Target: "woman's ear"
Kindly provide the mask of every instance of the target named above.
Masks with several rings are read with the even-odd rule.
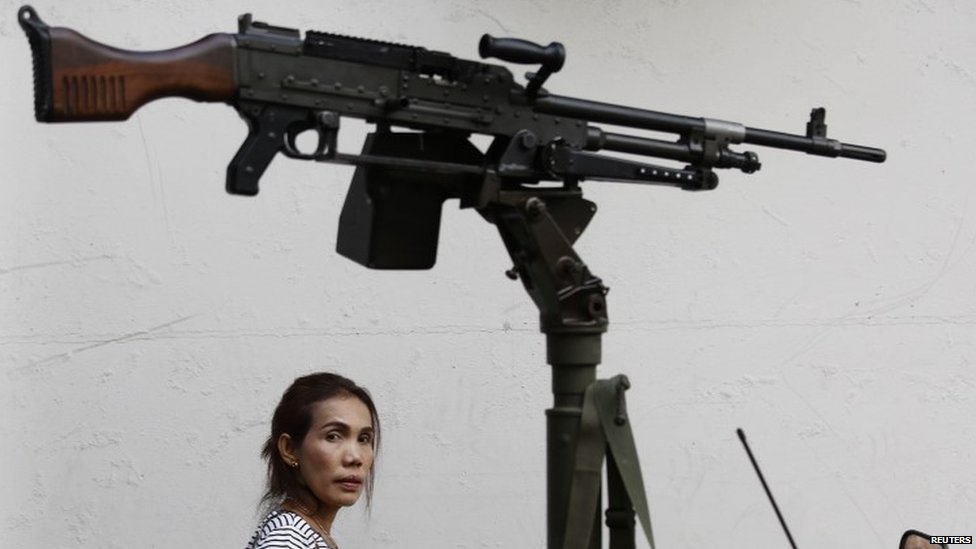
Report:
[[[277,443],[277,447],[280,455],[287,465],[291,467],[298,467],[299,464],[294,446],[290,434],[284,433],[279,436]]]

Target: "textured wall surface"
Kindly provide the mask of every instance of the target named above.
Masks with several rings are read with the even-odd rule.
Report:
[[[552,92],[802,134],[810,107],[825,106],[831,136],[888,149],[889,161],[880,165],[757,149],[765,166],[755,175],[725,172],[718,190],[700,193],[588,181],[584,191],[601,209],[576,248],[611,289],[601,377],[625,372],[635,386],[628,394],[659,548],[784,547],[785,539],[734,432],[744,427],[800,546],[894,548],[907,527],[935,534],[976,534],[976,291],[976,171],[972,159],[976,136],[976,3],[958,0],[537,1],[248,1],[114,0],[96,3],[40,0],[33,6],[50,25],[69,26],[107,44],[140,51],[183,45],[211,32],[234,32],[239,13],[286,27],[322,30],[421,45],[474,60],[481,33],[565,43],[569,60],[547,85]],[[438,265],[428,272],[370,272],[334,253],[338,217],[352,169],[278,159],[266,174],[258,198],[226,196],[223,171],[247,130],[232,108],[177,99],[158,100],[120,124],[40,125],[32,117],[30,49],[16,21],[17,2],[0,0],[0,298],[0,547],[242,547],[253,530],[263,471],[259,451],[280,392],[299,374],[327,368],[351,376],[374,392],[385,424],[374,507],[342,512],[334,530],[343,547],[544,547],[544,409],[550,406],[549,373],[536,310],[520,286],[502,275],[511,265],[494,228],[452,201],[445,206]],[[347,153],[357,150],[366,126],[350,121],[339,143]]]

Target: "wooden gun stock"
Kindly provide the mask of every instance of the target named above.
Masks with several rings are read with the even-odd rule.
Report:
[[[127,51],[97,43],[70,29],[58,27],[48,27],[28,5],[19,10],[19,21],[28,36],[34,60],[34,91],[36,120],[42,122],[102,121],[127,119],[141,106],[152,100],[165,97],[183,97],[199,101],[228,102],[236,97],[235,60],[236,39],[230,34],[211,34],[192,44],[168,50],[147,52]]]

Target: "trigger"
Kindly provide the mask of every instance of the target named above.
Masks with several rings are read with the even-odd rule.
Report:
[[[320,140],[318,153],[320,157],[329,159],[334,158],[337,153],[337,136],[339,128],[340,117],[337,112],[327,111],[321,111],[316,116],[317,126],[319,130]]]

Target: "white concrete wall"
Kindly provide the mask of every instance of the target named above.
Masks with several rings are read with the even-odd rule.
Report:
[[[938,534],[976,534],[976,373],[976,167],[976,3],[960,0],[537,1],[250,1],[116,0],[105,2],[35,0],[41,18],[125,49],[158,49],[181,45],[212,32],[234,32],[240,12],[282,26],[331,31],[425,46],[473,59],[481,33],[565,43],[569,61],[546,87],[558,93],[802,134],[810,107],[826,106],[831,136],[889,150],[889,162],[879,165],[758,149],[765,167],[753,176],[725,171],[717,191],[699,193],[588,181],[585,194],[602,207],[577,250],[612,289],[601,377],[625,372],[634,384],[629,396],[659,548],[783,547],[787,544],[734,432],[744,427],[800,546],[894,548],[906,527]],[[347,374],[374,391],[385,427],[374,509],[343,512],[335,530],[344,547],[544,547],[544,418],[550,379],[535,309],[519,284],[502,276],[510,264],[494,228],[471,211],[446,205],[437,267],[429,272],[372,272],[335,254],[336,224],[352,169],[278,159],[266,175],[258,198],[225,195],[224,170],[246,132],[243,122],[226,106],[171,99],[149,104],[124,124],[40,125],[32,117],[30,49],[14,17],[20,2],[0,1],[0,335],[0,547],[241,547],[251,534],[263,478],[258,452],[279,394],[295,376],[322,368]],[[354,152],[365,129],[350,122],[342,148]]]

